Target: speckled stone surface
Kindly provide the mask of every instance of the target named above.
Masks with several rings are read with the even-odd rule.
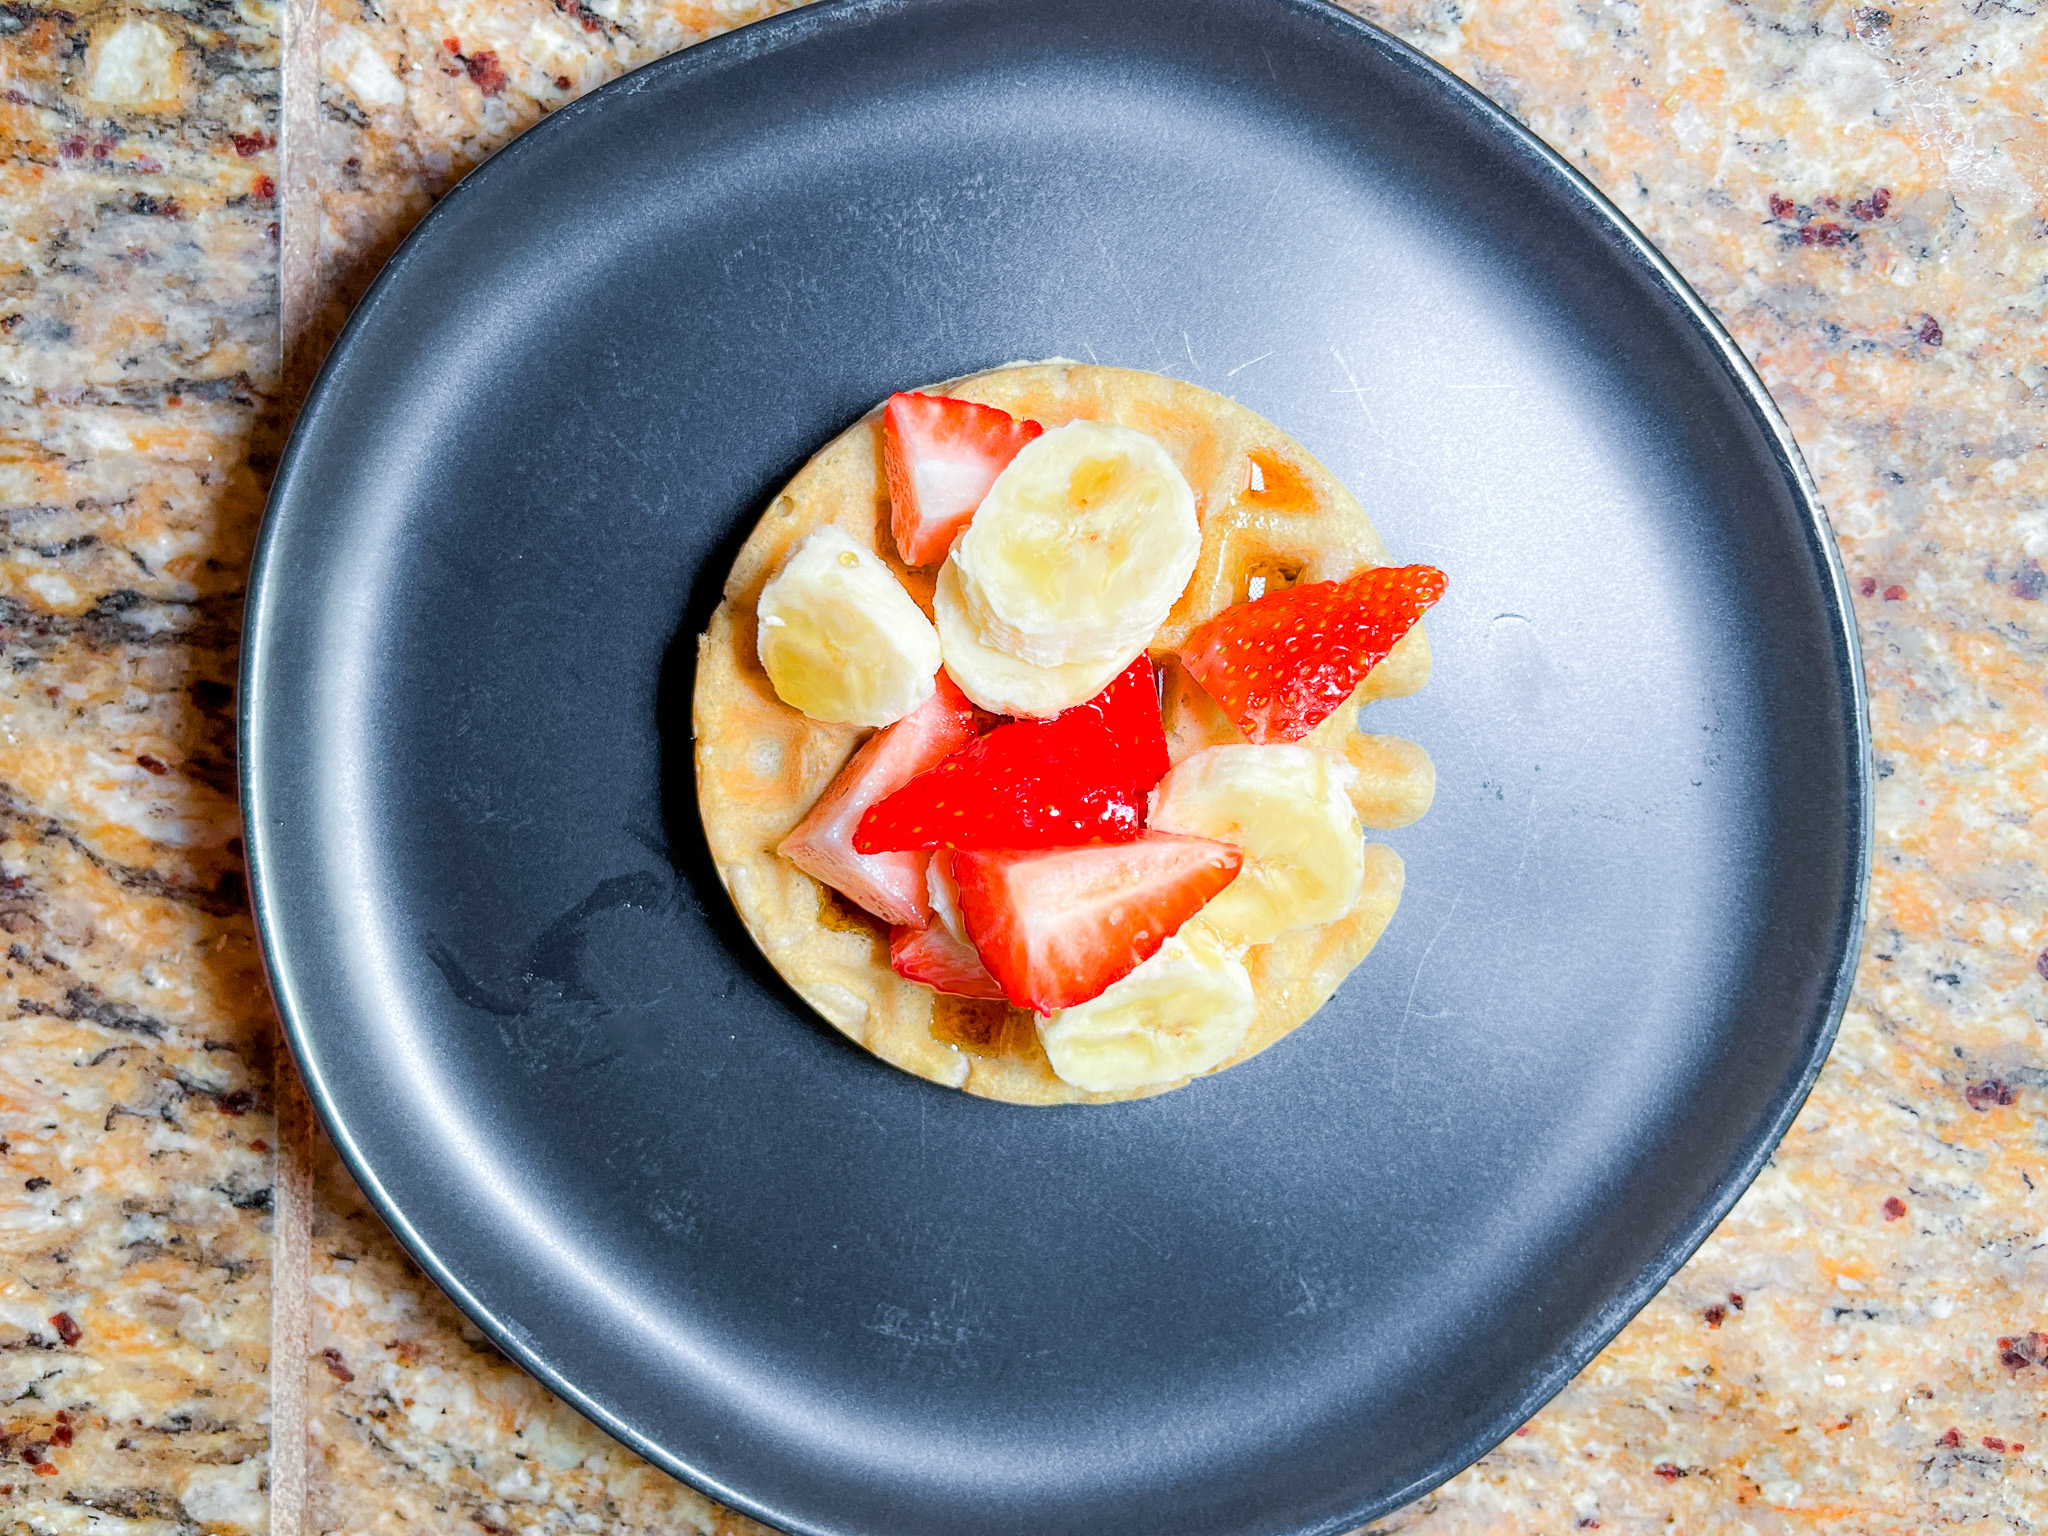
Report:
[[[1757,362],[1814,468],[1858,595],[1881,781],[1869,944],[1839,1044],[1806,1110],[1763,1178],[1674,1283],[1525,1432],[1380,1528],[1392,1532],[2003,1532],[2048,1526],[2048,1126],[2048,875],[2048,19],[2026,5],[1431,0],[1364,11],[1491,94],[1559,148],[1669,252]],[[0,4],[0,517],[0,874],[8,958],[0,989],[0,1531],[256,1529],[264,1525],[269,1087],[265,1006],[240,897],[228,719],[240,580],[275,439],[275,11],[258,0],[70,12]],[[736,1531],[746,1524],[645,1468],[488,1351],[400,1255],[329,1157],[315,1185],[310,1530]],[[466,168],[558,103],[647,58],[778,7],[613,0],[320,0],[318,190],[319,336],[329,335],[383,255]]]
[[[242,894],[232,755],[232,687],[241,585],[275,427],[264,415],[274,370],[275,256],[268,130],[277,102],[277,16],[258,0],[159,9],[0,7],[0,718],[0,1353],[0,1530],[249,1532],[264,1527],[268,1405],[269,1014]]]

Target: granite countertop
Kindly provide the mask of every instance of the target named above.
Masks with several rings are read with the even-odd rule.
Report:
[[[386,252],[461,173],[547,111],[639,62],[781,7],[747,0],[294,0],[307,129],[285,189],[277,157],[283,17],[274,0],[188,0],[75,9],[0,3],[0,210],[0,929],[0,1532],[264,1530],[273,1453],[307,1475],[279,1531],[736,1531],[753,1527],[642,1465],[493,1353],[404,1259],[328,1153],[315,1148],[306,1358],[271,1361],[277,1060],[242,889],[231,728],[240,585],[294,385]],[[1671,255],[1758,364],[1813,467],[1858,597],[1880,781],[1869,939],[1839,1045],[1772,1165],[1697,1258],[1548,1409],[1472,1469],[1379,1527],[1400,1532],[2030,1530],[2048,1521],[2048,1167],[2040,1109],[2048,1086],[2048,448],[2048,20],[2019,0],[1864,8],[1767,0],[1395,0],[1363,10],[1505,104],[1590,176]],[[281,247],[297,343],[291,372],[277,364]],[[270,1447],[272,1401],[305,1444]]]

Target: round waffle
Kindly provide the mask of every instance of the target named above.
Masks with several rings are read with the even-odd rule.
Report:
[[[896,975],[889,965],[886,927],[774,852],[868,734],[862,728],[815,722],[778,700],[756,655],[756,597],[799,542],[827,521],[878,553],[929,615],[936,567],[904,567],[892,541],[879,406],[821,450],[773,500],[739,553],[699,648],[693,711],[699,804],[712,858],[752,938],[790,986],[846,1036],[904,1071],[982,1096],[1027,1105],[1145,1097],[1182,1083],[1112,1094],[1082,1092],[1052,1074],[1029,1013],[994,1003],[941,995]],[[1358,502],[1299,444],[1258,415],[1217,393],[1154,373],[1062,362],[1015,365],[928,387],[1054,427],[1079,418],[1112,422],[1147,433],[1163,444],[1195,491],[1203,542],[1196,572],[1149,649],[1163,669],[1164,718],[1172,758],[1242,736],[1176,663],[1176,649],[1196,625],[1248,597],[1299,581],[1335,580],[1390,559]],[[1391,849],[1367,842],[1365,894],[1345,918],[1252,948],[1244,957],[1259,1004],[1245,1047],[1225,1067],[1265,1049],[1311,1016],[1374,945],[1400,901],[1404,866]],[[1419,623],[1306,743],[1343,756],[1360,770],[1354,798],[1366,827],[1403,826],[1426,811],[1434,790],[1434,768],[1419,745],[1358,730],[1359,704],[1415,691],[1429,676],[1428,642]]]

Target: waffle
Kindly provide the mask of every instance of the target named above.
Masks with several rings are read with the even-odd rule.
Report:
[[[896,976],[888,963],[887,928],[774,852],[866,736],[860,727],[816,723],[778,700],[756,655],[755,600],[801,539],[829,520],[885,560],[929,615],[936,568],[907,568],[895,557],[879,407],[823,448],[773,500],[739,553],[699,648],[693,711],[699,804],[712,858],[754,942],[793,990],[850,1039],[904,1071],[984,1097],[1022,1104],[1101,1102],[1165,1092],[1179,1083],[1114,1094],[1087,1093],[1056,1078],[1039,1046],[1031,1014],[1002,1004],[945,996]],[[1145,431],[1165,446],[1195,491],[1203,538],[1197,571],[1154,640],[1170,753],[1176,762],[1197,749],[1243,737],[1179,666],[1174,652],[1194,627],[1225,608],[1280,585],[1340,578],[1390,559],[1359,504],[1313,457],[1267,421],[1220,394],[1149,372],[1053,362],[1016,365],[928,387],[1055,426],[1088,417]],[[1253,947],[1244,957],[1259,1007],[1244,1048],[1225,1067],[1265,1049],[1309,1018],[1371,949],[1400,902],[1404,866],[1390,848],[1367,842],[1365,894],[1346,918]],[[1361,771],[1353,797],[1367,828],[1404,826],[1428,809],[1435,770],[1419,745],[1357,729],[1359,704],[1418,690],[1429,676],[1428,642],[1420,624],[1305,743],[1343,756]]]

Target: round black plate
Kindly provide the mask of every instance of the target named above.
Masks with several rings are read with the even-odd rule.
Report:
[[[244,735],[248,833],[274,984],[310,1088],[362,1183],[414,1255],[506,1350],[629,1445],[730,1503],[804,1533],[1321,1533],[1360,1523],[1459,1469],[1543,1402],[1667,1278],[1748,1183],[1800,1103],[1833,1035],[1858,937],[1869,803],[1860,677],[1839,567],[1787,432],[1733,346],[1641,237],[1551,153],[1419,55],[1312,0],[890,0],[797,12],[659,62],[557,114],[458,186],[393,260],[329,361],[278,478],[251,596]],[[1434,812],[1390,840],[1408,862],[1407,898],[1384,942],[1316,1019],[1251,1064],[1156,1100],[1105,1108],[1020,1110],[927,1085],[865,1056],[808,1013],[757,959],[708,865],[693,809],[688,708],[693,641],[763,500],[817,447],[893,388],[1051,354],[1158,369],[1234,394],[1296,435],[1361,495],[1395,554],[1449,571],[1426,691],[1370,710],[1370,726],[1426,743],[1441,774]]]

